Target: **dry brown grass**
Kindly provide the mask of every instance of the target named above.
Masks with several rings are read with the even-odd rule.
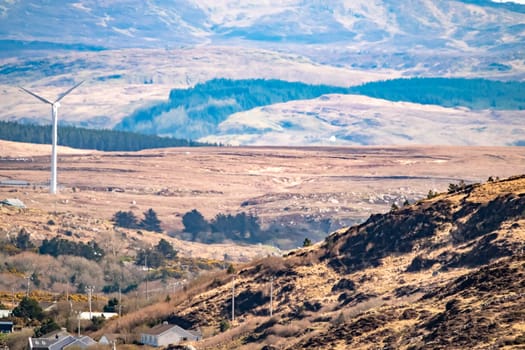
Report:
[[[199,349],[227,349],[232,346],[232,341],[238,340],[247,335],[251,333],[256,326],[266,320],[266,318],[260,317],[252,317],[241,323],[234,323],[232,327],[228,330],[224,332],[220,333],[218,328],[212,336],[201,341],[197,344]],[[240,346],[240,342],[238,345]]]
[[[511,148],[467,147],[405,147],[307,148],[300,149],[282,148],[186,148],[150,150],[133,153],[109,153],[80,151],[76,154],[59,153],[59,176],[60,194],[51,197],[39,184],[45,184],[49,177],[49,158],[38,150],[39,146],[3,142],[1,156],[14,157],[21,155],[31,158],[31,162],[20,161],[4,162],[0,165],[1,173],[0,179],[18,179],[37,184],[35,189],[0,187],[0,197],[18,197],[34,208],[87,214],[93,217],[108,219],[118,210],[134,210],[139,214],[151,207],[155,209],[168,231],[181,230],[181,216],[195,207],[210,219],[220,212],[227,213],[249,210],[255,211],[265,222],[282,215],[284,208],[288,208],[287,213],[318,216],[318,212],[326,212],[333,219],[367,218],[371,213],[387,211],[391,203],[381,199],[385,193],[393,197],[425,197],[429,189],[445,191],[451,178],[463,179],[468,182],[485,180],[490,176],[506,177],[525,172],[524,151],[518,147]],[[239,205],[246,200],[256,200],[246,208]],[[121,188],[125,192],[110,192],[107,188]],[[402,179],[396,178],[400,173],[407,176]],[[469,168],[469,176],[464,175],[465,168]],[[220,252],[235,253],[235,249]]]

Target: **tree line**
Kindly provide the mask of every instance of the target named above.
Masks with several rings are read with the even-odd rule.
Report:
[[[361,94],[371,97],[384,99],[392,101],[399,101],[438,105],[446,107],[453,107],[462,106],[474,109],[521,110],[525,109],[525,83],[517,81],[499,81],[483,79],[449,78],[406,78],[372,82],[349,88],[351,93]]]
[[[204,243],[220,243],[228,240],[246,243],[258,243],[266,241],[267,237],[261,229],[258,217],[255,215],[242,212],[235,215],[219,213],[212,220],[208,222],[198,210],[194,209],[183,215],[182,221],[184,226],[184,232],[191,233],[191,241],[200,241]]]
[[[315,218],[305,218],[303,222],[297,222],[292,225],[276,221],[270,222],[263,230],[258,216],[251,213],[241,212],[234,214],[217,213],[211,220],[207,220],[198,209],[192,209],[182,216],[183,231],[170,233],[184,240],[206,243],[210,244],[230,241],[239,243],[254,244],[262,243],[276,245],[284,244],[281,247],[296,246],[303,243],[304,236],[313,236],[314,240],[319,240],[329,231],[331,223],[329,219],[316,220]],[[142,229],[162,233],[161,222],[152,208],[143,213],[144,217],[140,221],[132,211],[118,211],[113,215],[112,220],[116,226],[138,230]],[[141,259],[139,264],[143,263]]]
[[[91,129],[69,126],[58,126],[58,144],[64,146],[81,149],[91,149],[103,151],[136,151],[144,149],[158,148],[177,147],[213,146],[215,145],[202,143],[184,139],[180,139],[122,131]],[[0,139],[10,141],[43,144],[51,144],[51,125],[43,125],[25,124],[14,122],[4,121],[0,121]]]
[[[151,208],[143,213],[144,217],[139,221],[135,214],[131,211],[119,211],[114,214],[112,220],[116,226],[132,229],[142,229],[155,232],[162,232],[161,223],[157,216],[157,213]]]
[[[10,244],[3,243],[0,247],[0,251],[6,252],[11,255],[15,254],[21,251],[33,251],[43,255],[50,255],[54,257],[57,257],[61,255],[70,255],[83,257],[87,259],[99,262],[104,257],[105,253],[103,249],[94,241],[86,243],[64,239],[56,236],[51,239],[44,239],[39,247],[36,247],[34,243],[31,241],[29,232],[23,228],[22,228],[15,237],[12,238]]]

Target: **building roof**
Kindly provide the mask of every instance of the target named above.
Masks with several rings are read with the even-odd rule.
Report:
[[[83,336],[79,338],[73,336],[63,330],[59,330],[47,334],[42,337],[38,338],[29,338],[30,349],[39,350],[61,350],[73,346],[77,347],[84,348],[97,344],[93,339],[87,336]]]
[[[63,347],[63,349],[67,349],[73,347],[77,348],[77,347],[81,348],[85,348],[96,344],[98,343],[91,338],[87,336],[83,336],[83,337],[76,339],[72,342]]]
[[[11,206],[19,208],[26,208],[25,204],[20,200],[16,198],[7,198],[7,199],[0,201],[0,204],[4,205]]]
[[[158,325],[157,325],[142,333],[152,335],[160,335],[164,333],[174,327],[176,326],[172,324],[160,324]]]
[[[4,332],[7,331],[11,332],[13,329],[14,325],[12,321],[0,321],[0,331]]]
[[[190,339],[200,338],[201,336],[199,332],[189,331],[184,329],[180,326],[171,324],[164,323],[155,326],[141,334],[148,335],[159,336],[165,333],[169,332],[176,333],[182,337]]]
[[[117,333],[107,333],[105,334],[104,334],[100,337],[99,342],[100,342],[104,337],[107,341],[112,342],[120,340],[124,340],[125,336],[121,334]]]
[[[118,317],[118,313],[112,312],[81,312],[80,315],[80,319],[85,320],[90,320],[94,317],[104,317],[105,319],[109,319],[113,317]]]

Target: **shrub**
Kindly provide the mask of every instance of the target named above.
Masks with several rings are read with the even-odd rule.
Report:
[[[34,319],[41,321],[44,317],[43,311],[36,300],[25,296],[20,302],[17,307],[14,308],[12,312],[13,316],[25,319],[27,321]]]
[[[312,241],[308,238],[306,237],[303,242],[303,247],[308,247],[312,245]]]
[[[34,329],[34,336],[36,337],[40,337],[51,332],[55,331],[60,329],[60,327],[53,319],[49,318],[45,320],[44,321],[40,327]]]
[[[219,325],[219,328],[221,332],[225,332],[226,331],[231,327],[229,321],[225,319],[221,320],[221,321]]]

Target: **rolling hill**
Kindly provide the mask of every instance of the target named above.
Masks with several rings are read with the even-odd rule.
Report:
[[[522,125],[525,115],[524,110],[473,110],[463,107],[447,108],[435,105],[423,105],[415,103],[397,102],[350,94],[346,95],[325,95],[315,99],[294,101],[255,108],[251,110],[232,114],[218,126],[216,133],[199,139],[204,142],[249,146],[253,145],[320,146],[351,145],[444,145],[478,145],[523,146],[525,142],[525,130]]]

